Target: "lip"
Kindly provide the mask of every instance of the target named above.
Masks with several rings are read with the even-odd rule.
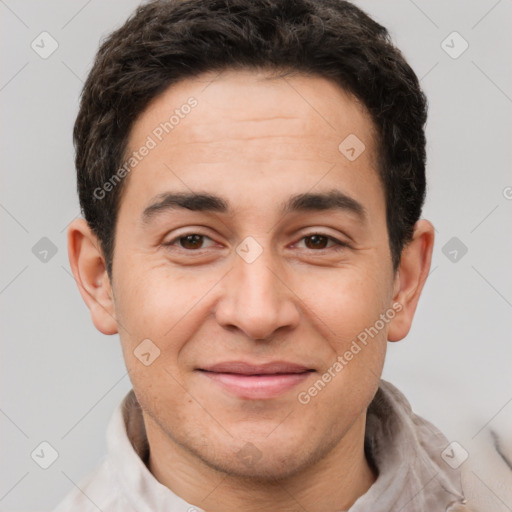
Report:
[[[307,379],[314,370],[305,366],[289,362],[279,361],[261,364],[252,364],[241,361],[233,361],[219,363],[203,368],[198,368],[201,374],[237,397],[245,399],[271,399],[279,396]]]
[[[274,374],[281,373],[301,373],[312,369],[299,364],[283,361],[276,361],[265,363],[253,364],[242,361],[225,361],[227,362],[222,362],[200,368],[201,370],[218,373],[228,373],[248,375]]]

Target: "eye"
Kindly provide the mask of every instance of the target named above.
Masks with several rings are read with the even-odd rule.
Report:
[[[162,245],[169,247],[177,247],[189,251],[197,251],[212,246],[215,242],[209,237],[199,233],[190,233],[177,237]],[[323,250],[327,249],[340,250],[349,246],[345,243],[333,237],[319,233],[314,233],[301,238],[300,242],[304,241],[304,246],[306,249],[317,250]],[[208,239],[212,243],[208,246],[203,245]]]
[[[307,249],[320,250],[332,248],[335,250],[339,250],[348,247],[348,244],[340,241],[330,236],[319,233],[315,233],[306,236],[300,239],[305,241],[305,245]],[[334,246],[328,247],[329,242],[333,242]]]
[[[183,249],[190,251],[193,251],[206,248],[203,245],[206,238],[212,242],[214,241],[205,235],[200,234],[196,233],[189,233],[176,238],[164,244],[166,246],[175,246],[178,242],[178,246]]]

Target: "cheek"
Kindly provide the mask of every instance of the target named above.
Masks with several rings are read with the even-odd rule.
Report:
[[[391,291],[378,276],[377,269],[364,269],[353,266],[331,270],[327,272],[312,273],[307,277],[296,281],[296,289],[300,289],[299,296],[307,298],[303,300],[313,319],[317,317],[317,325],[326,339],[330,341],[333,348],[338,352],[365,330],[373,326],[387,307]]]
[[[200,299],[206,284],[194,276],[180,272],[171,273],[164,265],[151,266],[143,265],[131,265],[124,272],[122,266],[118,268],[120,277],[119,282],[120,286],[116,288],[116,311],[119,320],[124,326],[130,337],[139,336],[162,338]]]
[[[301,389],[301,403],[307,403],[319,421],[337,421],[341,418],[348,421],[359,416],[371,401],[378,387],[387,348],[387,323],[380,329],[374,328],[383,310],[381,296],[362,287],[348,286],[337,289],[331,293],[318,296],[316,300],[309,303],[312,311],[316,311],[319,318],[315,326],[329,346],[330,354],[315,381],[310,383],[309,387]]]
[[[185,410],[188,396],[184,392],[185,376],[178,362],[181,351],[187,341],[193,334],[195,327],[190,321],[204,292],[197,279],[183,279],[178,275],[171,275],[162,268],[140,268],[139,272],[134,271],[132,265],[130,273],[126,273],[117,291],[116,312],[123,328],[119,330],[124,360],[136,395],[143,409],[150,412],[167,410],[170,404]]]
[[[169,262],[154,266],[142,266],[130,265],[124,273],[121,264],[118,268],[120,286],[115,288],[116,302],[116,311],[123,351],[127,367],[136,372],[140,369],[139,352],[145,347],[156,353],[159,358],[154,360],[157,367],[163,363],[176,374],[178,370],[178,359],[182,350],[193,336],[201,321],[207,313],[209,294],[219,280],[217,273],[202,273],[197,271],[169,271]]]
[[[312,396],[321,391],[323,404],[330,410],[336,411],[340,414],[351,414],[356,415],[362,406],[370,402],[377,388],[383,365],[387,346],[387,332],[391,318],[381,319],[381,315],[387,311],[390,291],[386,285],[386,281],[379,278],[378,268],[372,270],[346,267],[323,275],[319,274],[303,281],[301,294],[309,293],[306,304],[309,317],[315,324],[316,329],[329,345],[330,355],[318,378],[328,384],[317,383],[316,389],[310,389]],[[315,405],[320,406],[320,401]]]

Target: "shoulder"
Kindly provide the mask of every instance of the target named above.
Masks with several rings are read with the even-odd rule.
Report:
[[[462,498],[458,500],[453,499],[446,508],[446,512],[510,512],[512,508],[512,439],[509,434],[512,417],[503,419],[501,425],[495,419],[493,429],[486,428],[471,439],[462,439],[459,446],[462,452],[460,456],[454,453],[460,459],[454,466],[446,457],[452,458],[454,448],[451,448],[451,456],[446,453],[453,444],[429,421],[413,413],[411,408],[404,395],[394,386],[388,382],[381,381],[380,389],[384,392],[377,396],[377,400],[372,405],[376,411],[386,412],[393,405],[400,412],[401,425],[395,424],[394,428],[406,426],[413,434],[418,455],[424,449],[437,472],[436,479],[442,479],[445,487],[449,482]]]
[[[134,510],[125,500],[110,468],[108,458],[106,458],[92,471],[77,482],[72,484],[73,488],[57,506],[52,512],[98,512],[99,509],[103,512],[132,512]]]
[[[510,446],[505,446],[505,440],[492,430],[486,429],[481,432],[467,448],[468,454],[468,459],[461,467],[462,484],[472,512],[510,512],[512,505],[512,453],[508,453]]]

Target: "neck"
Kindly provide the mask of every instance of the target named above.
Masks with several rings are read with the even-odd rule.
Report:
[[[150,450],[148,468],[157,480],[187,502],[210,512],[233,512],[241,510],[252,512],[267,510],[279,510],[283,512],[290,512],[298,510],[320,510],[333,511],[348,510],[357,499],[366,492],[376,479],[376,475],[371,468],[364,454],[364,434],[366,415],[362,414],[356,421],[342,439],[328,453],[324,458],[294,474],[283,479],[263,482],[218,471],[205,464],[201,459],[172,440],[148,417],[144,415]]]

